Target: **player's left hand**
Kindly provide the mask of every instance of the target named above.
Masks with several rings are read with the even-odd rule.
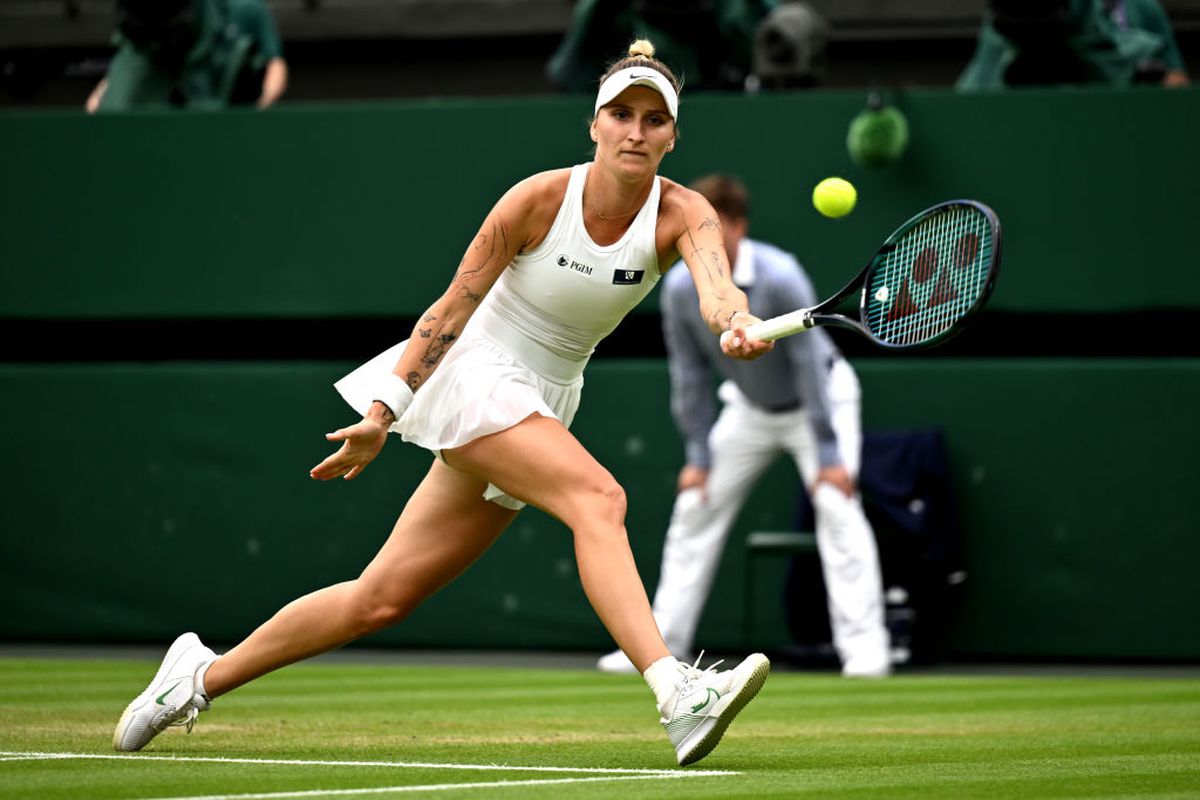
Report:
[[[356,478],[378,454],[386,441],[389,427],[385,422],[370,416],[353,425],[325,435],[330,442],[342,442],[340,449],[328,457],[310,471],[310,477],[320,480],[329,480],[340,477],[349,480]]]
[[[735,315],[728,336],[722,336],[721,341],[722,351],[728,356],[745,360],[754,360],[771,351],[775,342],[749,338],[746,333],[746,328],[755,323],[762,321],[757,317],[743,312]]]

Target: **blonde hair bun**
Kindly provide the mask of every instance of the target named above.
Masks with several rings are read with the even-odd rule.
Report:
[[[655,53],[655,47],[648,39],[638,39],[631,44],[628,49],[628,55],[631,57],[636,57],[653,58]]]

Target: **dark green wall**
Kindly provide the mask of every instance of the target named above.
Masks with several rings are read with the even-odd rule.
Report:
[[[0,114],[0,322],[121,318],[173,318],[323,319],[414,314],[441,291],[487,207],[510,183],[528,173],[589,158],[583,101],[547,99],[287,109],[265,114],[137,115],[89,119],[77,114]],[[329,384],[355,363],[392,342],[347,342],[345,362],[74,362],[65,339],[55,342],[55,361],[0,363],[0,445],[9,465],[0,487],[0,639],[159,641],[192,627],[215,641],[233,641],[296,594],[355,575],[376,548],[430,458],[397,442],[354,484],[312,482],[306,471],[328,452],[321,433],[349,416]],[[864,173],[850,165],[842,143],[861,96],[831,93],[685,99],[682,142],[664,172],[683,181],[714,168],[741,173],[755,191],[755,233],[798,251],[823,290],[838,284],[908,215],[947,196],[970,196],[992,203],[1005,224],[1005,263],[992,309],[1076,314],[1153,308],[1200,309],[1191,243],[1200,170],[1195,144],[1200,92],[1051,91],[972,96],[916,91],[901,98],[915,135],[909,156],[890,172]],[[1200,435],[1187,423],[1200,403],[1200,360],[1049,358],[1023,359],[858,358],[867,426],[945,428],[967,534],[969,580],[947,644],[954,656],[1200,658],[1197,522],[1190,507]],[[558,523],[530,510],[479,564],[382,641],[415,645],[604,648],[610,643],[579,590],[568,533]],[[599,358],[589,369],[577,434],[629,489],[631,534],[642,573],[653,587],[680,451],[667,411],[665,364]],[[746,531],[789,526],[796,484],[782,464],[756,492],[732,537],[701,632],[705,647],[742,647]],[[860,186],[861,208],[836,223],[816,216],[806,199],[813,182],[840,173]],[[759,645],[783,635],[773,597],[782,564],[771,561],[758,573]],[[630,402],[645,413],[619,420],[611,408]],[[1095,330],[1096,337],[1122,337],[1118,326]]]
[[[306,473],[329,450],[320,433],[350,417],[330,385],[350,364],[3,366],[0,383],[8,414],[0,447],[16,463],[0,487],[5,557],[0,563],[0,636],[10,639],[163,640],[182,628],[198,627],[215,640],[234,640],[295,595],[356,575],[380,543],[430,456],[394,440],[378,462],[356,482],[315,483]],[[1197,436],[1176,423],[1200,408],[1200,362],[938,361],[867,359],[858,364],[866,396],[865,419],[869,427],[945,427],[966,534],[969,579],[948,647],[962,656],[1200,657],[1200,629],[1191,622],[1200,595],[1194,573],[1200,554],[1192,497]],[[602,649],[609,641],[582,597],[567,530],[538,511],[527,511],[475,567],[400,627],[378,637],[379,641],[426,645]],[[665,367],[655,359],[593,363],[575,431],[630,492],[629,530],[643,575],[653,586],[680,452],[667,412]],[[750,501],[731,539],[701,631],[705,647],[742,647],[746,531],[789,527],[796,487],[790,470],[782,463]],[[756,609],[771,621],[781,564],[763,562]],[[759,645],[778,640],[780,627],[759,623]],[[613,416],[613,407],[633,404],[645,413]]]
[[[558,99],[439,102],[334,109],[287,108],[267,114],[239,112],[193,116],[166,113],[88,118],[79,113],[0,115],[0,216],[8,233],[0,239],[0,317],[335,316],[417,314],[442,290],[486,210],[510,184],[533,172],[589,159],[586,100]],[[1005,225],[1006,264],[992,307],[1011,311],[1110,310],[1159,306],[1200,307],[1200,282],[1179,273],[1190,260],[1200,162],[1194,137],[1200,118],[1200,91],[1075,91],[963,96],[933,91],[905,93],[901,103],[913,130],[911,150],[897,168],[876,174],[853,167],[844,148],[846,127],[864,100],[859,94],[817,92],[753,97],[688,96],[681,110],[682,141],[665,163],[664,174],[684,182],[715,168],[742,174],[755,194],[754,232],[798,252],[822,288],[842,283],[899,223],[925,206],[950,197],[969,196],[993,204]],[[856,181],[862,200],[855,214],[835,222],[819,217],[808,202],[812,185],[830,173]]]

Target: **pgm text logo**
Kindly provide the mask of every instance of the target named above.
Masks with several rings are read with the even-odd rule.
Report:
[[[594,270],[592,266],[575,260],[564,254],[560,254],[555,262],[560,266],[590,277]]]

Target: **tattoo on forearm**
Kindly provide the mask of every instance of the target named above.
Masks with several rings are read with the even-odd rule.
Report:
[[[710,229],[713,230],[721,230],[721,226],[719,220],[711,217],[706,217],[702,223],[698,226],[698,230]]]
[[[443,357],[450,346],[457,338],[456,334],[451,333],[447,334],[443,333],[438,336],[437,340],[431,343],[427,348],[421,359],[422,365],[431,370],[434,369]]]
[[[726,277],[725,266],[725,259],[722,254],[714,250],[709,252],[708,256],[716,273],[722,280]]]
[[[735,306],[723,304],[726,299],[724,295],[716,295],[717,299],[723,302],[718,306],[705,317],[706,321],[712,330],[717,331],[724,331],[730,329],[733,315],[743,311]]]
[[[725,259],[722,253],[716,250],[703,251],[694,238],[690,229],[686,231],[688,237],[691,256],[698,259],[705,265],[706,273],[711,283],[714,281],[713,272],[720,279],[726,278]],[[707,221],[698,226],[698,230],[709,226]]]
[[[422,379],[419,373],[414,371],[411,371],[406,375],[405,380],[410,389],[415,392],[422,382]]]
[[[418,333],[421,338],[430,338],[432,334],[432,328],[418,328]]]

